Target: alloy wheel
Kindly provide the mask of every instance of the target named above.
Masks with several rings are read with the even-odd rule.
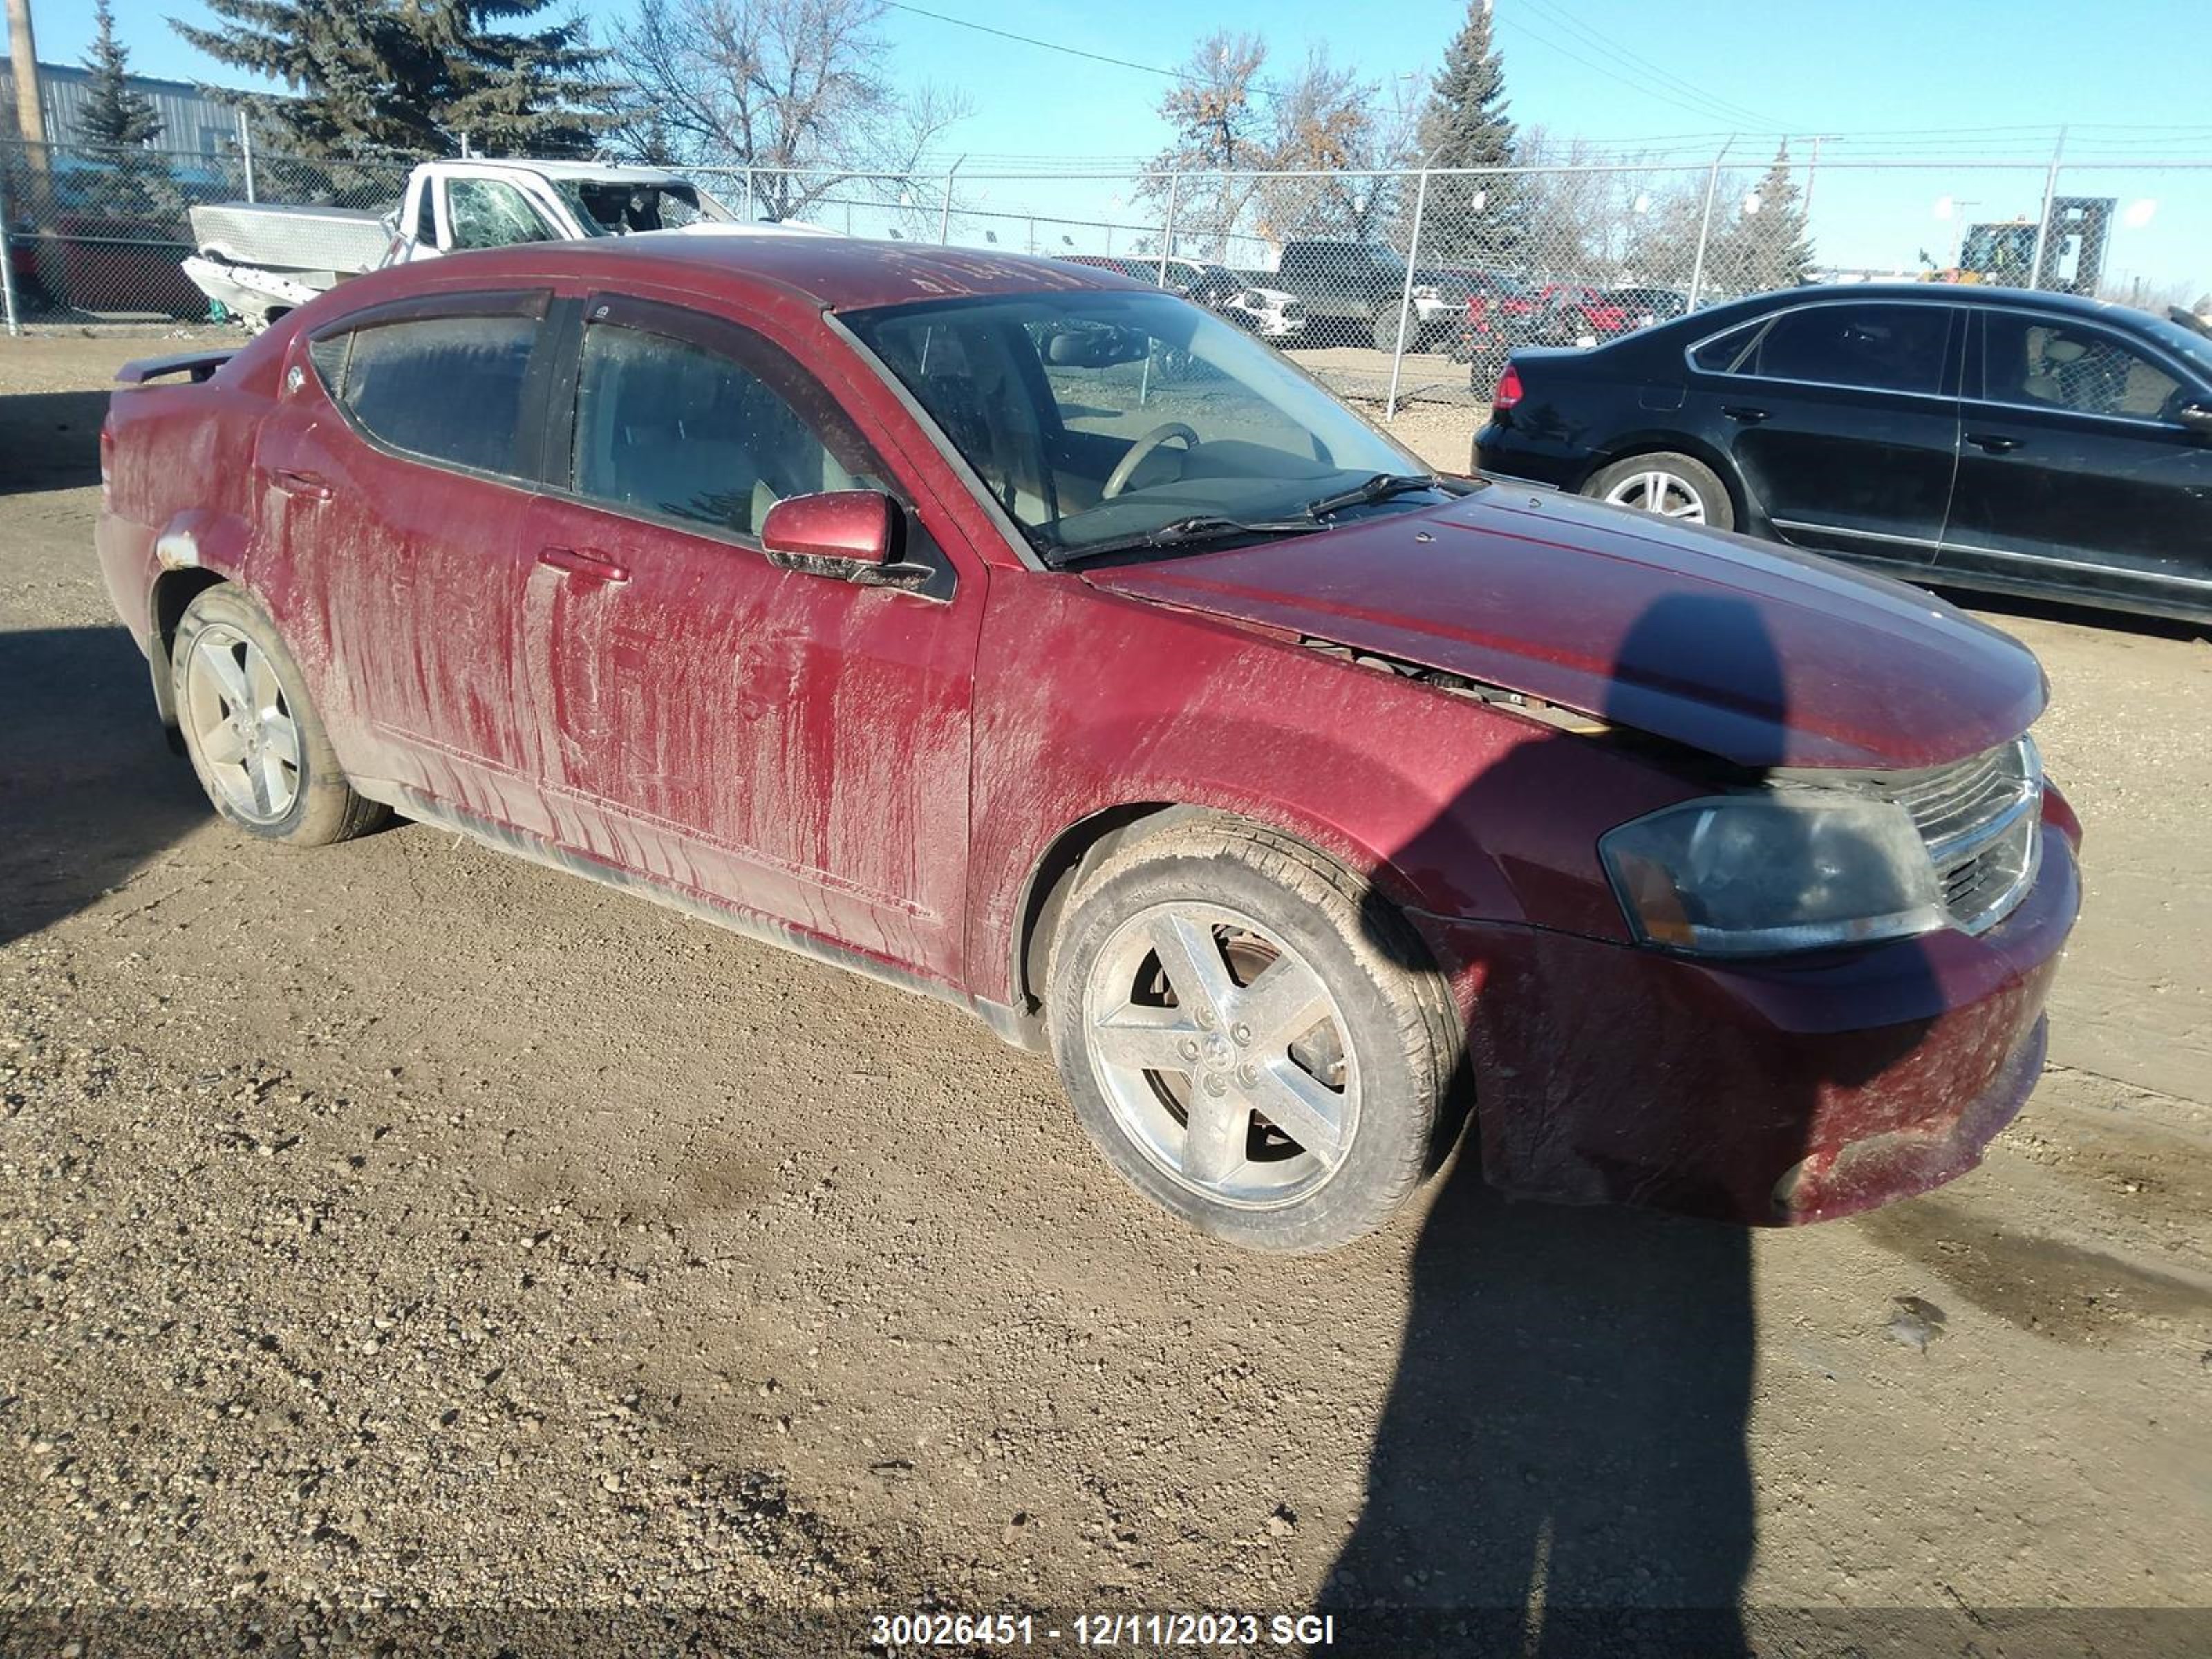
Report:
[[[1342,1164],[1358,1127],[1361,1085],[1342,1010],[1317,971],[1299,952],[1241,913],[1220,905],[1173,902],[1152,906],[1125,920],[1100,949],[1085,989],[1084,1030],[1092,1070],[1121,1129],[1170,1177],[1212,1200],[1248,1208],[1269,1208],[1304,1199],[1325,1183]]]
[[[181,714],[213,787],[238,815],[258,824],[283,820],[299,797],[302,755],[299,730],[268,657],[244,635],[223,623],[210,623],[198,634],[186,660]]]
[[[1700,493],[1686,481],[1674,473],[1660,470],[1647,470],[1622,477],[1602,497],[1608,502],[1693,523],[1706,523],[1707,507]]]

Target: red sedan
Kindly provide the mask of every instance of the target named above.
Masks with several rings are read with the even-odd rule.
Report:
[[[2037,1079],[2045,994],[2076,908],[2075,823],[2027,737],[2046,690],[2022,647],[1921,593],[1794,554],[1523,486],[1436,476],[1241,331],[1171,295],[1076,264],[853,241],[635,240],[470,254],[361,276],[290,315],[243,349],[132,365],[105,428],[99,555],[115,604],[151,659],[155,698],[222,816],[246,836],[312,846],[363,833],[395,811],[972,1008],[1008,1040],[1052,1053],[1081,1122],[1121,1174],[1162,1206],[1243,1245],[1322,1249],[1376,1227],[1414,1192],[1470,1107],[1488,1180],[1556,1200],[1644,1202],[1767,1224],[1820,1219],[1930,1187],[1972,1166]]]

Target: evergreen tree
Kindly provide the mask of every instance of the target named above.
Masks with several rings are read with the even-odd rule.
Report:
[[[1501,56],[1492,43],[1490,0],[1470,0],[1466,24],[1449,46],[1419,125],[1415,147],[1429,167],[1509,167],[1515,160],[1515,126],[1507,115]],[[1432,179],[1420,231],[1424,263],[1516,263],[1529,255],[1525,193],[1516,176],[1502,173],[1485,177]]]
[[[111,148],[138,148],[149,145],[161,136],[161,124],[150,100],[130,88],[126,51],[115,39],[110,0],[98,0],[94,9],[96,36],[83,64],[92,76],[80,117],[80,124],[90,143]]]
[[[602,120],[587,109],[606,92],[590,79],[601,54],[591,47],[583,21],[526,28],[553,0],[207,0],[222,23],[204,28],[171,20],[180,37],[221,62],[280,81],[295,97],[231,94],[274,147],[309,157],[345,156],[378,150],[434,158],[458,154],[465,135],[476,153],[555,155],[588,153]]]
[[[1743,295],[1796,285],[1809,280],[1814,256],[1801,192],[1792,176],[1785,143],[1750,194],[1741,201],[1736,219],[1724,234],[1716,229],[1716,246],[1709,253],[1708,266],[1723,291]]]

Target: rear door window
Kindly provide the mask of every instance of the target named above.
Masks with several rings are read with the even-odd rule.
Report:
[[[350,333],[332,391],[362,429],[383,444],[410,454],[477,471],[513,475],[527,471],[519,464],[527,373],[540,325],[532,316],[432,316],[365,327]],[[330,354],[317,362],[330,378]]]
[[[1826,386],[1933,395],[1942,387],[1954,307],[1940,305],[1863,302],[1808,306],[1784,312],[1762,324],[1753,324],[1705,343],[1692,356],[1696,366],[1715,372]]]

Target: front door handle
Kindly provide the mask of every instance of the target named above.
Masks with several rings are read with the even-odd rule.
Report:
[[[274,471],[272,478],[275,487],[284,494],[314,501],[329,501],[333,495],[332,488],[321,476],[312,471],[280,468]]]
[[[1766,409],[1741,405],[1729,405],[1723,407],[1721,411],[1725,417],[1741,423],[1754,424],[1769,417]]]
[[[2024,440],[2004,434],[1968,434],[1966,437],[1966,442],[1990,453],[2002,453],[2012,452],[2023,447]]]
[[[607,582],[619,583],[629,580],[629,568],[604,552],[592,549],[580,549],[560,546],[542,546],[537,556],[538,563],[568,574]]]

